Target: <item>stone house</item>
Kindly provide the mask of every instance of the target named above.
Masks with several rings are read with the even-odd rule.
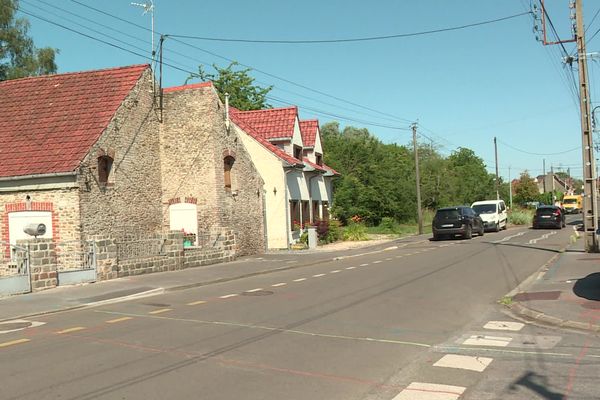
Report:
[[[10,256],[10,246],[26,237],[22,228],[30,222],[45,223],[47,230],[43,237],[58,243],[73,243],[62,249],[65,255],[86,240],[102,236],[119,240],[132,235],[138,238],[164,234],[170,229],[183,230],[190,235],[193,247],[210,234],[222,235],[235,243],[224,259],[237,255],[262,252],[265,246],[262,189],[263,183],[239,139],[226,128],[224,109],[212,85],[204,84],[165,89],[163,106],[160,110],[152,71],[147,64],[110,69],[27,78],[0,82],[0,231],[0,262]],[[119,270],[107,268],[99,279],[116,277]]]
[[[264,182],[264,188],[267,246],[270,249],[288,248],[300,235],[301,227],[308,223],[313,223],[318,219],[329,219],[328,209],[332,198],[332,179],[339,174],[323,163],[323,153],[318,125],[318,121],[300,121],[297,107],[280,108],[251,111],[239,111],[231,106],[229,114],[233,126],[247,149],[257,170]]]

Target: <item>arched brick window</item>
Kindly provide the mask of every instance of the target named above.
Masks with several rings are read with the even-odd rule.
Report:
[[[102,156],[98,157],[98,179],[100,186],[106,187],[108,183],[111,171],[112,171],[113,159],[107,155]]]
[[[231,172],[235,159],[231,156],[228,156],[224,157],[224,185],[226,190],[231,190],[232,186],[232,181]]]

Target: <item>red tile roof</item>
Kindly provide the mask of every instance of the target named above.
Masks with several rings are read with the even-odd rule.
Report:
[[[294,131],[294,127],[298,112],[297,107],[292,107],[248,111],[239,111],[238,120],[242,120],[249,125],[264,138],[268,140],[286,138],[292,138]]]
[[[163,89],[163,93],[168,93],[172,92],[185,90],[190,89],[209,87],[213,86],[212,82],[210,81],[206,81],[208,82],[203,82],[178,86],[165,88]]]
[[[113,116],[149,65],[136,65],[110,69],[27,78],[0,82],[0,177],[5,177],[66,172],[74,171],[100,136],[111,120]]]
[[[304,147],[307,148],[314,147],[317,133],[319,128],[319,124],[318,120],[305,120],[300,122],[300,128]]]
[[[241,116],[244,112],[231,107],[229,112],[231,121],[237,125],[238,127],[251,136],[268,150],[270,151],[280,159],[293,166],[299,166],[304,165],[302,161],[295,158],[267,140],[265,137],[252,126],[247,123],[245,119]]]

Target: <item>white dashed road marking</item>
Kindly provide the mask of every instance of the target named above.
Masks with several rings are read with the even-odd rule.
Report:
[[[353,266],[349,267],[344,268],[347,270],[351,270],[357,268]]]
[[[383,262],[379,260],[376,261],[374,261],[373,264],[377,264]]]
[[[456,386],[446,385],[427,383],[413,382],[396,396],[392,400],[457,400],[467,388]]]
[[[332,274],[333,274],[341,272],[340,270],[334,270],[329,272],[331,273]]]
[[[484,325],[485,330],[486,329],[495,330],[500,330],[517,331],[521,330],[524,326],[525,324],[517,322],[503,321],[490,321]]]
[[[271,285],[273,287],[278,287],[287,285],[287,283],[282,283],[284,282],[280,283],[279,283]]]
[[[442,367],[471,370],[474,371],[481,372],[492,362],[493,358],[468,356],[462,355],[449,354],[444,356],[438,361],[433,365],[438,367]]]
[[[230,294],[226,295],[220,296],[221,299],[225,299],[238,296],[238,294]]]
[[[316,274],[312,276],[316,278],[317,277],[321,277],[325,275],[326,274]]]
[[[463,345],[486,346],[506,347],[513,339],[510,337],[501,337],[482,335],[472,335],[462,343]]]
[[[370,265],[367,263],[363,263],[365,264],[360,264],[361,267]]]
[[[246,293],[250,293],[257,292],[263,290],[263,288],[254,288],[256,289],[248,290],[247,289]]]
[[[301,282],[306,280],[306,278],[301,278],[293,280],[293,282]]]

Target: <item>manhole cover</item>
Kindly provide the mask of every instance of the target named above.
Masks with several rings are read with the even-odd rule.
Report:
[[[247,296],[264,296],[271,295],[275,292],[272,291],[264,290],[260,290],[256,291],[248,292],[243,292],[242,295]]]
[[[160,307],[158,308],[170,307],[170,305],[169,304],[157,303],[145,303],[143,304],[148,306],[155,307]]]
[[[544,300],[555,300],[559,298],[561,293],[560,291],[545,291],[543,292],[527,292],[519,293],[513,297],[514,300],[519,301]]]

